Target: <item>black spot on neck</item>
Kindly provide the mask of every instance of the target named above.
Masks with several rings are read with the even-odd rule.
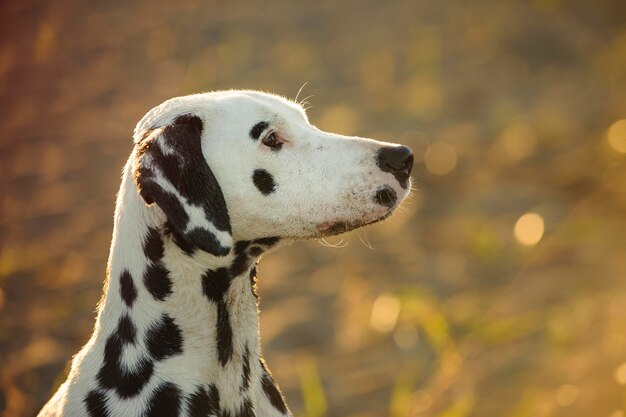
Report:
[[[263,121],[258,123],[253,126],[249,133],[250,137],[254,140],[258,140],[260,136],[263,132],[265,130],[269,127],[269,123],[265,121]]]
[[[257,257],[261,255],[264,251],[265,250],[261,247],[257,246],[252,246],[249,250],[249,252],[250,256],[255,257]]]
[[[260,256],[264,251],[272,247],[281,240],[277,237],[264,237],[266,238],[261,238],[251,241],[240,241],[236,242],[234,251],[235,257],[230,269],[232,277],[238,276],[244,273],[251,265],[252,258]]]
[[[149,265],[146,270],[143,277],[144,284],[148,290],[156,300],[162,301],[172,293],[171,287],[173,286],[169,276],[169,272],[160,261],[159,263]]]
[[[134,284],[132,277],[129,271],[125,269],[120,276],[120,294],[126,305],[130,308],[133,304],[137,296],[137,291]]]
[[[154,390],[149,400],[148,407],[144,415],[146,417],[178,417],[181,410],[181,391],[178,386],[170,382],[162,384]]]
[[[148,358],[141,358],[134,365],[131,370],[121,364],[121,356],[124,346],[136,343],[136,329],[129,316],[124,314],[119,320],[117,329],[106,339],[103,362],[97,377],[102,388],[110,389],[114,389],[121,398],[129,398],[138,394],[150,379],[154,371],[153,362]],[[91,399],[95,401],[95,397]]]
[[[217,304],[217,347],[219,359],[222,365],[226,364],[232,356],[233,352],[232,337],[233,333],[230,321],[230,315],[224,297],[229,288],[232,276],[227,268],[220,268],[216,270],[209,270],[204,273],[202,277],[202,284],[203,292],[208,299]]]
[[[150,227],[144,239],[144,243],[143,248],[144,252],[148,259],[155,263],[161,260],[164,255],[164,245],[159,230],[155,228]]]
[[[276,236],[272,236],[270,237],[260,238],[253,241],[256,245],[257,244],[263,245],[269,249],[270,248],[277,244],[280,240],[280,238]]]
[[[105,393],[101,391],[97,390],[91,390],[87,395],[83,401],[84,401],[86,409],[90,417],[109,417],[109,412],[106,403],[107,398]]]
[[[183,342],[182,333],[180,329],[169,315],[163,314],[159,323],[152,325],[146,335],[146,344],[150,353],[155,360],[161,360],[174,355],[182,353],[182,346]]]
[[[246,398],[240,409],[236,413],[235,417],[256,417],[256,415],[254,411],[254,408],[249,398]]]
[[[230,272],[231,276],[236,277],[244,273],[249,266],[249,257],[247,253],[247,250],[250,245],[250,241],[239,241],[236,242],[234,251],[235,257],[232,264],[231,263]]]
[[[136,333],[136,328],[128,315],[123,315],[120,319],[118,323],[117,335],[122,343],[126,344],[130,344],[135,343]]]
[[[276,185],[273,176],[267,171],[263,169],[256,169],[253,174],[252,178],[255,186],[257,187],[262,194],[266,195],[270,194],[276,190]]]
[[[229,311],[224,300],[223,299],[217,302],[217,343],[218,355],[220,363],[225,366],[232,356],[233,352],[233,334]]]
[[[190,417],[208,417],[220,415],[219,410],[220,410],[219,405],[220,398],[218,389],[212,384],[208,386],[208,390],[201,386],[199,386],[189,399],[189,404],[188,408]]]
[[[216,270],[207,270],[202,277],[202,281],[203,291],[206,297],[215,302],[222,300],[230,284],[230,277],[227,268],[220,268]]]
[[[250,355],[249,348],[246,344],[245,350],[242,356],[243,367],[242,368],[242,384],[240,389],[243,393],[245,391],[249,388],[250,382],[251,373],[250,362]]]
[[[267,371],[263,374],[261,382],[263,390],[266,396],[269,400],[273,407],[279,411],[283,414],[287,414],[287,407],[284,399],[273,379]]]

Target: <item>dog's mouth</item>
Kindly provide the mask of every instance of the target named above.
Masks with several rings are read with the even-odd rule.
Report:
[[[315,238],[333,236],[345,233],[353,230],[362,227],[376,223],[385,220],[392,214],[393,210],[388,210],[386,213],[379,217],[369,221],[341,221],[325,222],[318,225],[317,229],[319,233]]]

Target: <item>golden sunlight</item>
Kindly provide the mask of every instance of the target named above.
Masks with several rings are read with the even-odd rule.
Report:
[[[518,242],[526,246],[532,246],[538,243],[542,238],[544,231],[544,221],[542,217],[535,213],[526,213],[517,220],[514,229],[514,236]]]

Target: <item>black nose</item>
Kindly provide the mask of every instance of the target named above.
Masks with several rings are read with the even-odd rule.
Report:
[[[404,146],[388,146],[378,150],[377,164],[382,171],[390,173],[394,175],[403,188],[406,188],[407,183],[414,161],[412,150],[408,147]]]

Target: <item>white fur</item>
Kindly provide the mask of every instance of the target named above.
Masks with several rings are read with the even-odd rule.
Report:
[[[194,114],[203,120],[202,149],[206,161],[219,183],[227,205],[232,229],[232,237],[226,232],[220,232],[203,217],[202,209],[187,202],[177,192],[175,183],[167,185],[168,191],[177,195],[190,215],[189,228],[200,225],[214,232],[223,246],[231,247],[237,241],[279,236],[283,242],[293,239],[323,236],[333,223],[346,222],[358,226],[378,220],[394,209],[374,203],[372,197],[381,186],[391,187],[398,195],[398,203],[408,194],[391,174],[381,171],[376,164],[375,151],[390,144],[363,138],[341,136],[319,130],[310,124],[304,111],[298,104],[277,96],[253,91],[224,91],[173,98],[149,111],[135,128],[135,144],[152,130],[167,126],[182,114]],[[155,363],[154,374],[138,396],[123,400],[112,391],[106,393],[109,416],[142,417],[151,392],[163,381],[173,381],[186,393],[191,393],[197,385],[212,383],[219,387],[220,407],[234,415],[241,400],[241,351],[248,345],[251,359],[250,397],[258,416],[281,416],[264,394],[260,382],[262,370],[258,363],[261,353],[258,329],[258,311],[248,277],[250,268],[231,282],[226,298],[233,330],[234,356],[224,367],[219,363],[216,345],[216,306],[203,296],[200,278],[206,270],[229,266],[235,256],[216,257],[201,251],[186,256],[169,238],[164,240],[165,252],[163,260],[172,281],[172,294],[163,301],[155,300],[143,284],[142,277],[150,262],[143,254],[143,239],[149,227],[159,227],[166,221],[163,212],[155,205],[147,205],[139,194],[132,177],[136,159],[134,150],[125,167],[115,212],[115,220],[104,295],[99,307],[93,336],[75,357],[67,380],[38,416],[87,416],[84,400],[89,392],[98,387],[97,376],[102,364],[105,341],[116,328],[121,315],[128,313],[137,329],[137,344],[123,350],[122,362],[131,369],[145,351],[144,334],[164,312],[174,319],[184,335],[183,353]],[[285,143],[280,151],[272,151],[259,140],[252,140],[249,135],[251,127],[261,121],[270,121],[270,127]],[[259,192],[250,178],[257,167],[272,173],[278,190],[267,196]],[[121,299],[119,277],[123,270],[129,270],[137,291],[137,298],[131,310]],[[163,153],[172,154],[175,150],[162,145]],[[188,413],[184,400],[180,416]]]

